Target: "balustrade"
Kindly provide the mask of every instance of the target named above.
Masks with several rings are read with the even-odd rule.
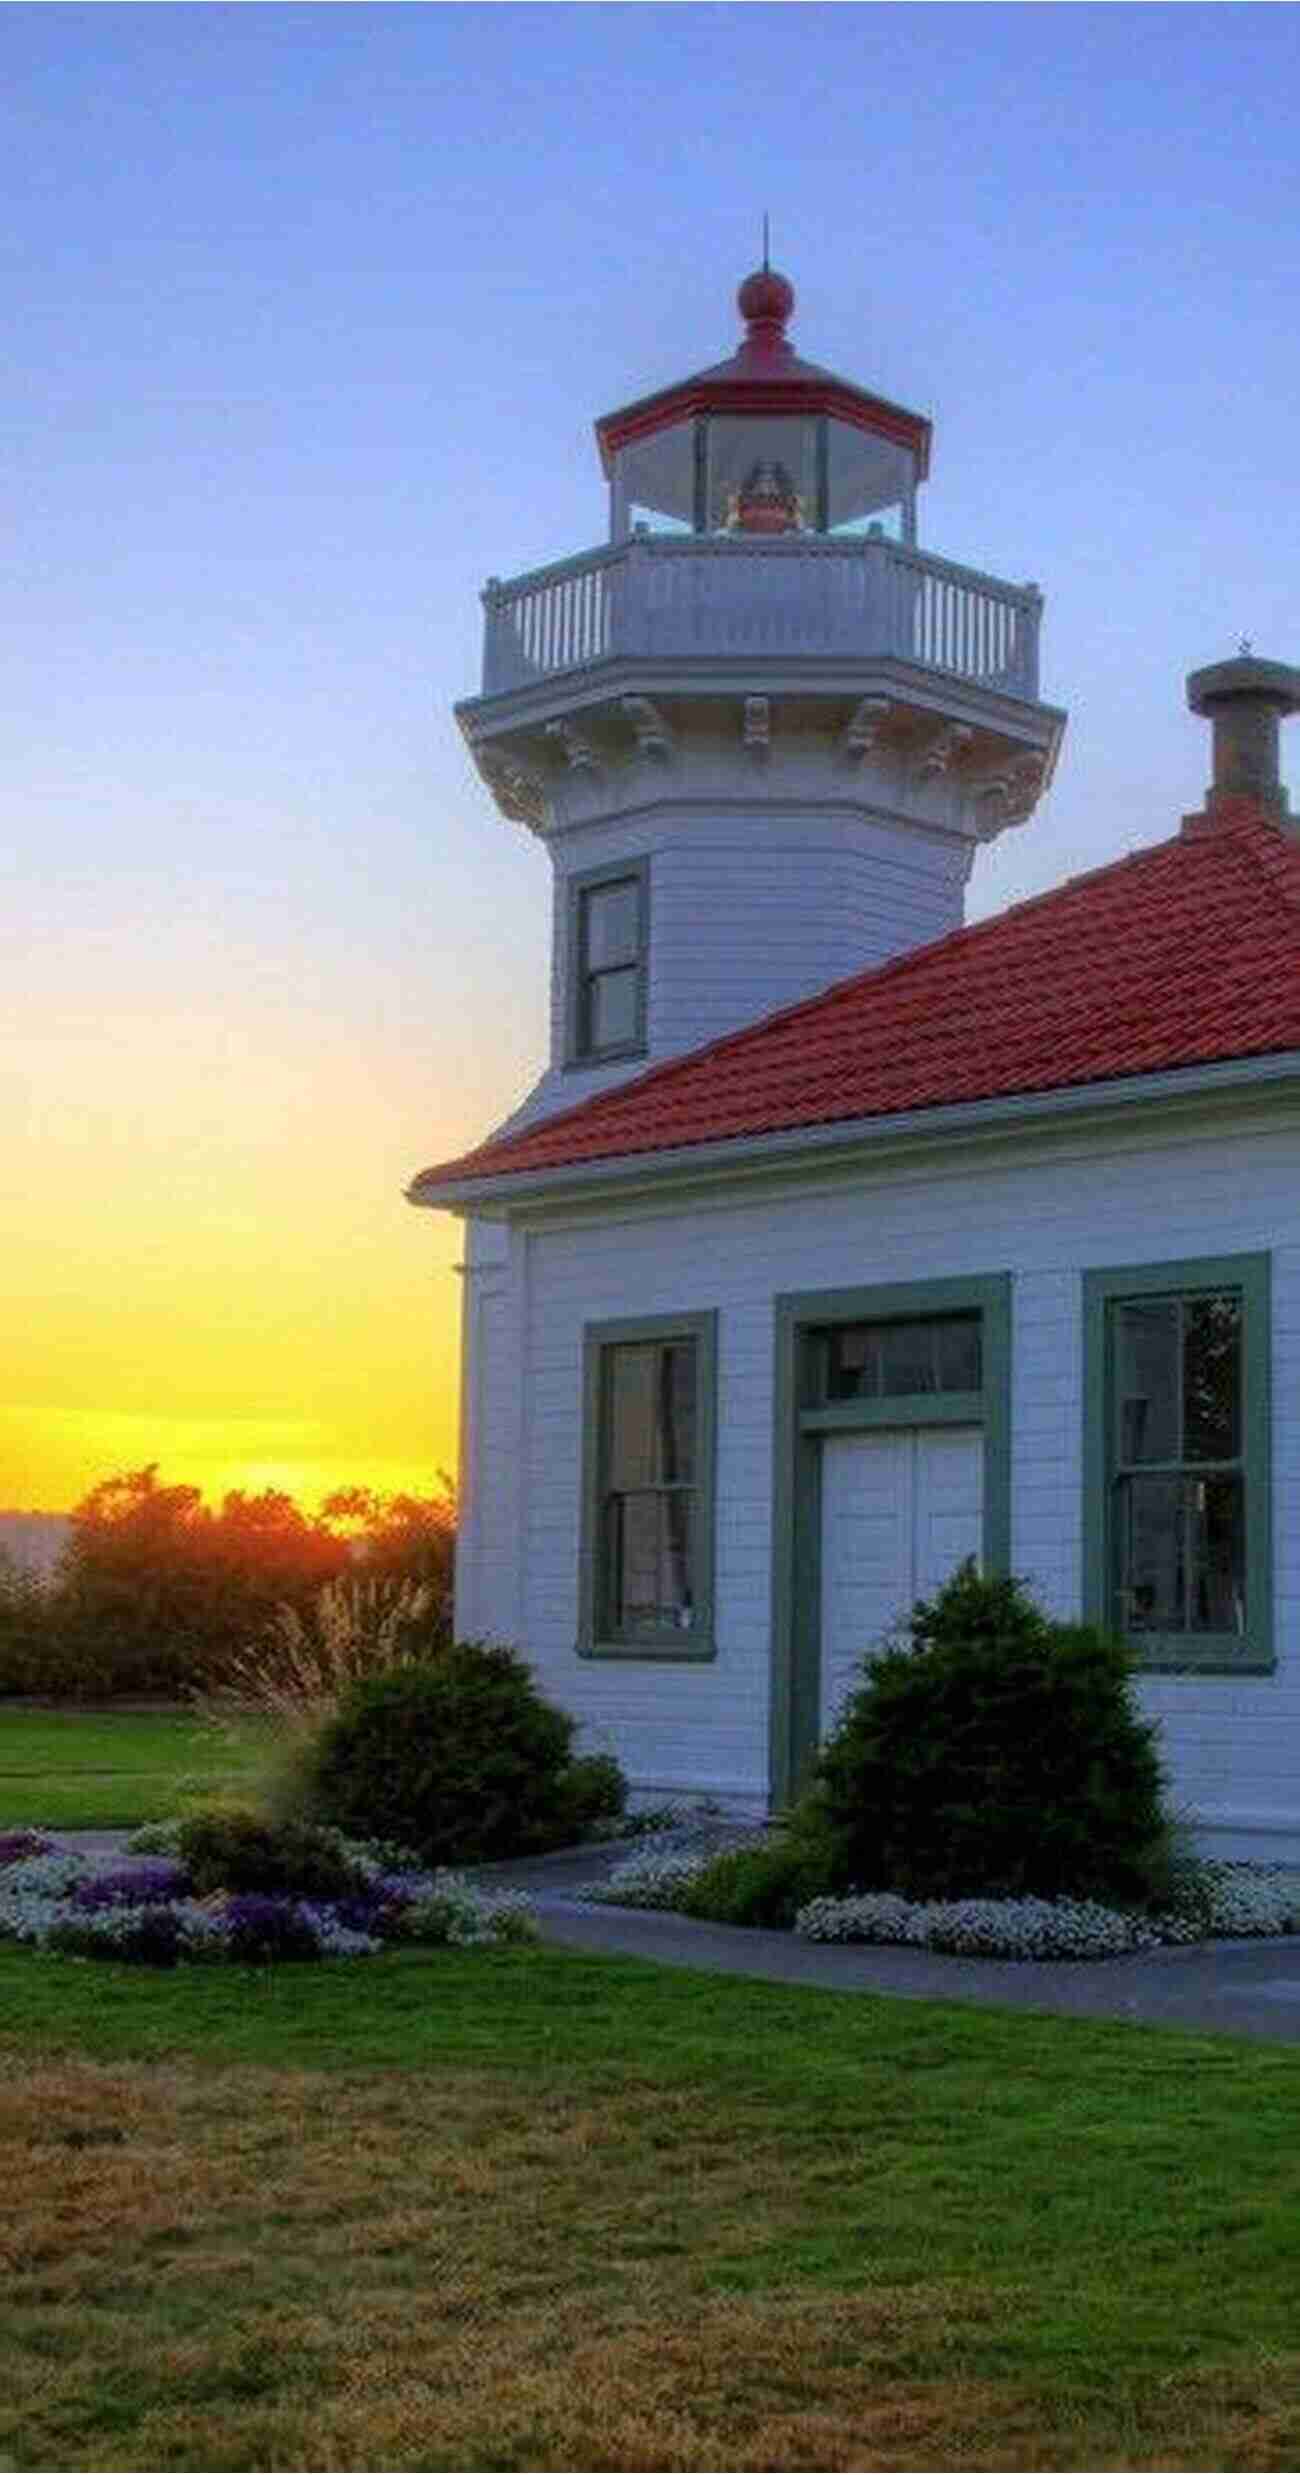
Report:
[[[1033,586],[1016,587],[885,538],[765,538],[635,537],[485,589],[484,695],[509,693],[563,672],[581,670],[610,659],[741,655],[800,656],[893,656],[1027,699],[1037,698],[1040,597]]]

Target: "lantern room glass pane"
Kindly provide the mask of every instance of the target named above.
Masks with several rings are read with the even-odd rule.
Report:
[[[693,530],[695,491],[695,425],[691,419],[674,423],[620,449],[616,461],[617,488],[625,511],[625,530],[644,522],[651,530],[678,533]]]
[[[904,512],[917,487],[914,451],[831,416],[827,422],[828,530],[837,533],[859,533],[876,528],[894,539],[905,531]]]
[[[813,530],[817,520],[817,421],[810,417],[787,418],[712,414],[707,423],[707,522],[709,531],[739,533],[755,529],[756,514],[765,507],[783,510],[781,525],[770,529]]]

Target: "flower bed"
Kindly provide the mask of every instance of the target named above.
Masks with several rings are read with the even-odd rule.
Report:
[[[185,1866],[172,1854],[132,1852],[130,1861],[95,1859],[26,1831],[0,1840],[0,1941],[16,1942],[41,1952],[170,1966],[183,1962],[267,1963],[371,1956],[396,1943],[471,1945],[534,1939],[536,1930],[528,1903],[519,1893],[482,1893],[459,1875],[390,1867],[363,1848],[349,1849],[358,1887],[345,1898],[326,1901],[247,1891],[218,1890],[199,1899]]]
[[[1090,1901],[1033,1898],[912,1901],[887,1891],[810,1899],[799,1909],[793,1930],[805,1940],[911,1946],[962,1956],[1016,1960],[1096,1960],[1166,1945],[1186,1945],[1209,1939],[1284,1935],[1300,1930],[1300,1870],[1214,1860],[1190,1860],[1181,1868],[1170,1909],[1158,1915],[1115,1909]],[[718,1851],[715,1844],[662,1845],[631,1855],[586,1897],[601,1903],[680,1913]]]

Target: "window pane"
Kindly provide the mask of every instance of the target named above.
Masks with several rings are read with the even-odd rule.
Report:
[[[1187,1499],[1189,1587],[1189,1624],[1194,1631],[1241,1634],[1245,1629],[1245,1535],[1243,1481],[1234,1475],[1186,1481]]]
[[[885,1397],[932,1393],[937,1387],[934,1328],[931,1324],[898,1322],[881,1328],[881,1389]]]
[[[690,1484],[694,1476],[696,1385],[696,1343],[688,1339],[668,1343],[618,1344],[608,1350],[608,1442],[605,1484],[618,1492],[663,1484]]]
[[[830,1333],[827,1387],[831,1401],[878,1397],[880,1389],[880,1348],[878,1328],[865,1326],[840,1327]]]
[[[832,1401],[859,1398],[901,1397],[953,1391],[978,1391],[982,1383],[981,1323],[978,1314],[837,1328],[829,1336],[828,1396]]]
[[[936,1325],[938,1356],[938,1387],[943,1392],[979,1391],[983,1386],[981,1318],[977,1315],[945,1319]]]
[[[1119,1623],[1128,1633],[1184,1631],[1241,1634],[1246,1627],[1244,1481],[1236,1474],[1203,1479],[1139,1475],[1120,1480],[1118,1489]]]
[[[656,1476],[666,1484],[690,1483],[694,1476],[696,1347],[692,1340],[666,1344],[660,1349],[657,1397],[657,1459]]]
[[[1190,1461],[1237,1459],[1241,1450],[1241,1300],[1228,1294],[1190,1298],[1184,1306],[1184,1392],[1185,1458]]]
[[[1177,1299],[1128,1300],[1116,1309],[1116,1388],[1118,1415],[1118,1454],[1122,1465],[1177,1462],[1180,1458],[1179,1377],[1180,1309]]]
[[[607,1564],[611,1620],[618,1633],[625,1638],[671,1630],[689,1632],[694,1620],[692,1576],[693,1552],[693,1498],[684,1491],[663,1492],[648,1490],[612,1497],[607,1508]]]
[[[607,1484],[611,1490],[621,1491],[654,1484],[657,1474],[655,1463],[656,1417],[655,1393],[659,1352],[656,1344],[615,1346],[608,1351],[609,1387]]]
[[[1186,1611],[1183,1551],[1183,1482],[1179,1477],[1135,1477],[1121,1479],[1117,1490],[1118,1622],[1123,1633],[1184,1630]]]
[[[639,949],[639,885],[636,878],[589,890],[584,896],[584,968],[590,972],[637,961]]]
[[[588,995],[588,1047],[594,1052],[632,1044],[636,1040],[638,1029],[638,972],[634,969],[604,972],[590,981]]]

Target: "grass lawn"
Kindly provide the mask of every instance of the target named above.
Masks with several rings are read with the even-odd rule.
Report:
[[[1300,2075],[1294,2050],[1208,2037],[767,1986],[564,1952],[396,1954],[354,1966],[161,1974],[0,1952],[0,2139],[6,2203],[0,2226],[0,2465],[108,2469],[1291,2467],[1300,2461]]]
[[[135,1713],[34,1710],[0,1703],[0,1828],[31,1824],[60,1829],[130,1826],[169,1816],[185,1793],[238,1785],[247,1778],[259,1744],[256,1725],[249,1723],[240,1740],[203,1724],[188,1710]]]

